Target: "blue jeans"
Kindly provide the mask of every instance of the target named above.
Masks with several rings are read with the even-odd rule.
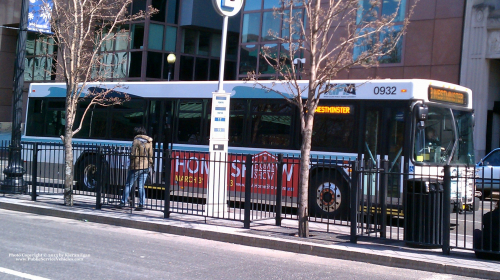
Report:
[[[125,204],[129,196],[130,192],[130,191],[133,187],[134,183],[138,180],[139,195],[139,205],[140,205],[144,206],[145,198],[145,194],[144,185],[147,178],[149,174],[150,168],[145,168],[147,169],[128,170],[127,179],[127,180],[124,191],[121,201],[121,203]]]

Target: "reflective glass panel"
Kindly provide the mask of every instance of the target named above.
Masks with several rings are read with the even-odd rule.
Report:
[[[206,58],[202,58],[198,57],[197,59],[196,57],[195,72],[195,76],[194,80],[199,81],[208,80],[208,74],[209,64],[209,60]]]
[[[262,0],[248,0],[244,2],[246,3],[245,4],[244,11],[248,11],[259,10],[261,9]]]
[[[114,63],[113,67],[114,69],[113,74],[113,78],[121,79],[122,78],[126,78],[127,74],[127,52],[118,52],[114,54]]]
[[[166,26],[165,35],[165,43],[164,50],[167,51],[175,52],[176,48],[177,29],[176,27]]]
[[[259,73],[264,74],[273,74],[276,72],[275,71],[272,65],[276,65],[276,60],[278,56],[278,45],[276,44],[267,44],[262,47],[261,52],[259,58]]]
[[[143,48],[144,30],[144,24],[136,24],[132,25],[131,45],[131,49],[141,49]]]
[[[45,80],[46,62],[46,58],[44,57],[35,57],[34,64],[34,71],[33,80],[38,81]]]
[[[271,9],[275,7],[280,7],[280,0],[264,0],[264,9]]]
[[[158,13],[155,14],[151,16],[151,20],[156,21],[163,22],[165,21],[165,17],[166,5],[167,0],[152,0],[151,4],[154,8],[158,9]]]
[[[122,26],[116,34],[116,37],[115,50],[119,51],[120,50],[126,50],[128,45],[130,33],[128,25],[126,26]]]
[[[250,42],[254,42],[258,41],[259,35],[260,17],[261,13],[251,13],[249,14],[244,14],[243,20],[242,35],[242,43]]]
[[[367,0],[359,0],[359,4],[358,8],[357,15],[356,23],[358,24],[362,22],[367,22],[375,20],[378,16],[378,10],[379,10],[378,6],[377,1]]]
[[[249,72],[256,71],[257,61],[258,52],[259,48],[257,46],[253,45],[248,45],[244,46],[241,46],[240,55],[240,60],[239,73],[242,74],[246,74]]]
[[[162,46],[164,30],[163,31],[164,27],[163,25],[154,24],[150,24],[148,47],[150,49],[158,50],[162,50]]]
[[[272,12],[265,12],[263,13],[262,34],[262,41],[266,41],[273,40],[277,37],[275,36],[280,36],[280,18],[275,16]]]
[[[33,69],[35,57],[28,57],[26,58],[25,59],[25,64],[24,79],[25,81],[29,81],[33,80]]]
[[[402,37],[395,43],[398,35],[402,31],[402,26],[387,27],[389,28],[387,30],[380,33],[380,41],[387,45],[386,49],[390,49],[395,44],[394,48],[391,52],[386,55],[379,58],[380,63],[400,63],[402,56]]]
[[[214,34],[212,35],[211,52],[211,56],[216,57],[220,57],[221,49],[221,35],[219,34]],[[226,50],[228,49],[230,44],[227,41],[227,45]],[[237,47],[238,44],[236,43],[234,47],[238,48]],[[226,55],[227,55],[227,51],[226,51]]]
[[[130,55],[129,68],[128,66],[129,72],[129,77],[141,77],[142,57],[142,52],[131,52]]]
[[[399,22],[404,21],[406,8],[406,0],[383,0],[382,13],[383,16],[392,16],[397,12],[395,19],[395,22]]]
[[[189,81],[193,80],[193,72],[194,62],[194,58],[189,56],[181,56],[180,65],[179,80],[184,81]]]
[[[209,55],[210,41],[211,37],[211,33],[203,31],[200,31],[199,33],[198,46],[197,54],[200,55],[204,56],[208,56]]]
[[[189,29],[185,29],[184,31],[183,29],[183,40],[181,52],[188,54],[195,54],[196,52],[196,45],[198,33],[198,31]]]
[[[168,0],[167,13],[167,23],[172,24],[177,24],[178,22],[178,14],[177,9],[179,5],[179,0]]]
[[[152,52],[148,52],[147,62],[146,77],[149,78],[159,78],[161,77],[162,57],[162,53]]]

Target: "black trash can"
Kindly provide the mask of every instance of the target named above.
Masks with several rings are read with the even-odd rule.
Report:
[[[409,182],[405,202],[406,204],[404,216],[405,222],[404,240],[410,245],[432,247],[438,247],[442,246],[443,220],[443,185],[438,182],[431,182],[416,181]]]

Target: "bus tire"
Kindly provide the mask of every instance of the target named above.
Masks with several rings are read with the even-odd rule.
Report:
[[[347,220],[349,216],[349,204],[350,198],[349,189],[349,185],[341,176],[337,171],[320,171],[312,177],[309,186],[309,202],[310,216],[315,217],[333,219],[340,219]]]
[[[102,177],[102,183],[101,190],[104,190],[108,186],[109,182],[109,165],[105,159],[100,156],[94,154],[92,155],[85,155],[82,159],[78,161],[75,167],[75,178],[77,182],[77,189],[84,191],[96,191],[98,176],[100,173]],[[98,159],[101,163],[102,172],[97,172],[97,165]]]

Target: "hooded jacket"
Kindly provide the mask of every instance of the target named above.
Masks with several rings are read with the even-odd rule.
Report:
[[[133,141],[131,153],[130,158],[130,170],[146,169],[153,166],[153,159],[152,138],[146,135],[137,135]]]

